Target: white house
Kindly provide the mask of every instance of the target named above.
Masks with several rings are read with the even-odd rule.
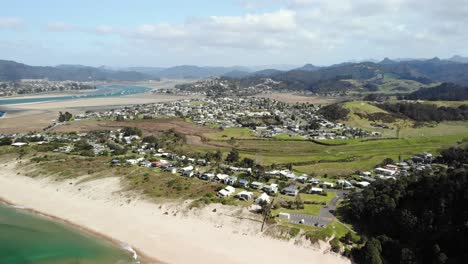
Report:
[[[355,184],[359,187],[364,188],[370,185],[370,183],[365,181],[360,181],[362,182],[358,182]]]
[[[16,143],[12,143],[11,146],[20,147],[27,145],[29,143],[19,142],[14,142]]]
[[[266,185],[262,188],[263,190],[264,191],[269,194],[276,194],[278,191],[278,185],[276,184],[272,184],[270,185]]]
[[[376,168],[375,171],[376,173],[380,173],[384,174],[388,176],[393,176],[396,172],[396,171],[388,169],[382,168],[378,167],[380,168]]]
[[[308,193],[313,194],[318,194],[323,193],[323,189],[322,188],[312,187],[309,191]]]
[[[225,198],[230,196],[235,193],[235,188],[231,186],[226,186],[226,187],[218,192],[217,196],[220,198]]]
[[[257,182],[253,181],[255,182],[250,183],[250,187],[254,189],[261,189],[263,187],[263,183]]]
[[[330,182],[322,182],[321,185],[326,188],[333,188],[334,184]]]
[[[251,192],[246,191],[242,191],[240,192],[235,196],[237,197],[241,200],[246,201],[248,201],[252,199],[253,197],[253,193]]]
[[[215,176],[215,180],[220,182],[224,182],[225,180],[229,178],[229,175],[225,174],[218,174]]]

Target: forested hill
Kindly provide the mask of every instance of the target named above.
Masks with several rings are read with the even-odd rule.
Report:
[[[32,66],[12,61],[0,60],[0,81],[14,81],[22,79],[47,79],[55,81],[62,81],[66,80],[77,81],[88,81],[95,80],[104,81],[108,80],[123,81],[133,81],[150,79],[149,75],[133,71],[116,71],[92,67],[73,65],[63,65],[55,67]]]
[[[403,97],[409,100],[426,100],[435,101],[439,100],[446,101],[463,101],[468,100],[468,86],[463,87],[463,86],[458,85],[450,83],[444,83],[436,87],[421,89]]]
[[[442,168],[437,171],[426,170],[417,175],[402,177],[395,181],[377,181],[361,192],[352,194],[344,212],[348,219],[367,237],[367,241],[362,248],[354,250],[352,256],[357,263],[376,264],[386,263],[441,264],[451,264],[468,263],[468,245],[466,241],[468,234],[468,170],[464,167],[468,162],[468,147],[459,147],[443,151],[442,156],[439,160],[451,166],[449,169]]]
[[[306,90],[317,93],[337,93],[351,91],[369,91],[373,92],[378,91],[383,87],[387,87],[390,81],[396,85],[390,90],[394,92],[403,91],[413,91],[431,84],[439,82],[450,82],[461,85],[468,85],[468,64],[461,63],[445,60],[441,60],[436,58],[429,60],[399,61],[394,61],[387,59],[379,63],[370,62],[352,63],[346,63],[334,65],[327,67],[317,67],[312,70],[308,70],[301,68],[285,72],[279,72],[268,75],[274,80],[285,82],[290,89]]]

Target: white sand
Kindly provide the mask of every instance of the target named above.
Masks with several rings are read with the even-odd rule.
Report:
[[[75,180],[71,181],[57,182],[47,178],[35,179],[18,175],[14,164],[0,165],[0,197],[19,205],[63,219],[118,240],[129,244],[149,257],[168,263],[204,263],[208,264],[255,263],[318,263],[322,264],[335,263],[350,263],[350,261],[334,254],[325,253],[310,247],[292,245],[292,243],[265,237],[259,233],[260,223],[249,220],[240,220],[229,215],[238,214],[242,209],[218,205],[200,210],[180,211],[181,206],[170,204],[160,205],[136,198],[135,194],[121,192],[119,178],[109,178],[79,183]],[[211,212],[216,206],[217,212]]]

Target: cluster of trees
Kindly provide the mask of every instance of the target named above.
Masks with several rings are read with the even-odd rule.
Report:
[[[64,112],[59,112],[59,116],[58,120],[59,122],[63,122],[70,121],[72,119],[73,115],[71,113],[67,112],[63,113]]]
[[[421,89],[402,97],[403,99],[412,100],[426,100],[435,101],[439,100],[446,101],[461,101],[468,100],[468,87],[464,87],[451,83],[444,83],[436,87]]]
[[[134,127],[124,127],[121,131],[125,137],[129,136],[133,136],[136,135],[141,137],[142,135],[142,130],[138,128]]]
[[[351,194],[349,201],[344,209],[344,214],[350,222],[364,234],[365,245],[361,248],[353,249],[352,256],[357,263],[369,263],[373,264],[390,263],[434,263],[438,264],[465,263],[468,259],[468,244],[464,243],[468,235],[468,191],[468,170],[461,168],[456,169],[442,169],[436,173],[424,172],[420,175],[415,175],[401,178],[395,181],[377,181],[361,192]],[[441,155],[449,162],[454,159],[461,160],[466,160],[467,148]]]
[[[149,143],[150,145],[156,149],[161,148],[167,149],[174,150],[178,147],[181,146],[186,143],[186,138],[183,134],[178,132],[173,129],[169,129],[169,130],[163,132],[157,136],[152,135],[144,137],[142,141],[145,143]]]
[[[456,147],[452,147],[448,149],[442,151],[440,156],[438,157],[437,158],[436,162],[447,164],[453,167],[457,168],[462,167],[467,164],[468,164],[468,145],[464,148]]]
[[[11,145],[13,142],[11,138],[7,137],[4,137],[0,139],[0,146]]]
[[[346,120],[350,111],[339,104],[332,104],[321,108],[318,112],[320,114],[326,118],[327,119],[333,121],[342,120]]]
[[[235,164],[242,167],[252,168],[255,167],[255,162],[253,159],[247,158],[240,160],[240,155],[238,151],[239,150],[232,149],[228,154],[226,158],[226,162],[233,164]]]
[[[416,121],[425,122],[457,121],[458,120],[468,120],[468,105],[462,105],[458,107],[444,107],[446,106],[438,107],[436,105],[417,103],[405,103],[388,103],[378,104],[377,106],[385,110],[393,113],[399,115],[403,116],[408,117]]]

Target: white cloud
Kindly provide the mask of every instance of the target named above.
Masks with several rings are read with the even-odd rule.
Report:
[[[214,64],[224,60],[225,64],[280,63],[300,63],[307,62],[327,64],[355,58],[418,57],[448,56],[455,53],[468,52],[467,48],[461,44],[468,41],[466,30],[468,23],[468,1],[464,0],[378,0],[271,0],[270,7],[277,6],[276,11],[263,11],[268,4],[269,0],[235,0],[248,10],[246,14],[234,16],[213,15],[213,16],[187,18],[183,23],[174,24],[148,21],[144,24],[120,28],[111,26],[103,25],[87,30],[73,29],[105,36],[109,35],[118,36],[127,44],[125,54],[140,53],[144,52],[167,61],[174,60],[198,60],[192,63],[208,62]],[[55,29],[65,29],[59,25],[55,25]],[[0,18],[0,29],[3,22]]]
[[[0,17],[0,29],[18,30],[22,30],[24,27],[24,25],[21,19],[13,17]]]
[[[55,23],[50,23],[46,25],[45,30],[51,32],[65,32],[74,30],[73,26],[72,26],[69,24],[61,22],[53,22]]]

